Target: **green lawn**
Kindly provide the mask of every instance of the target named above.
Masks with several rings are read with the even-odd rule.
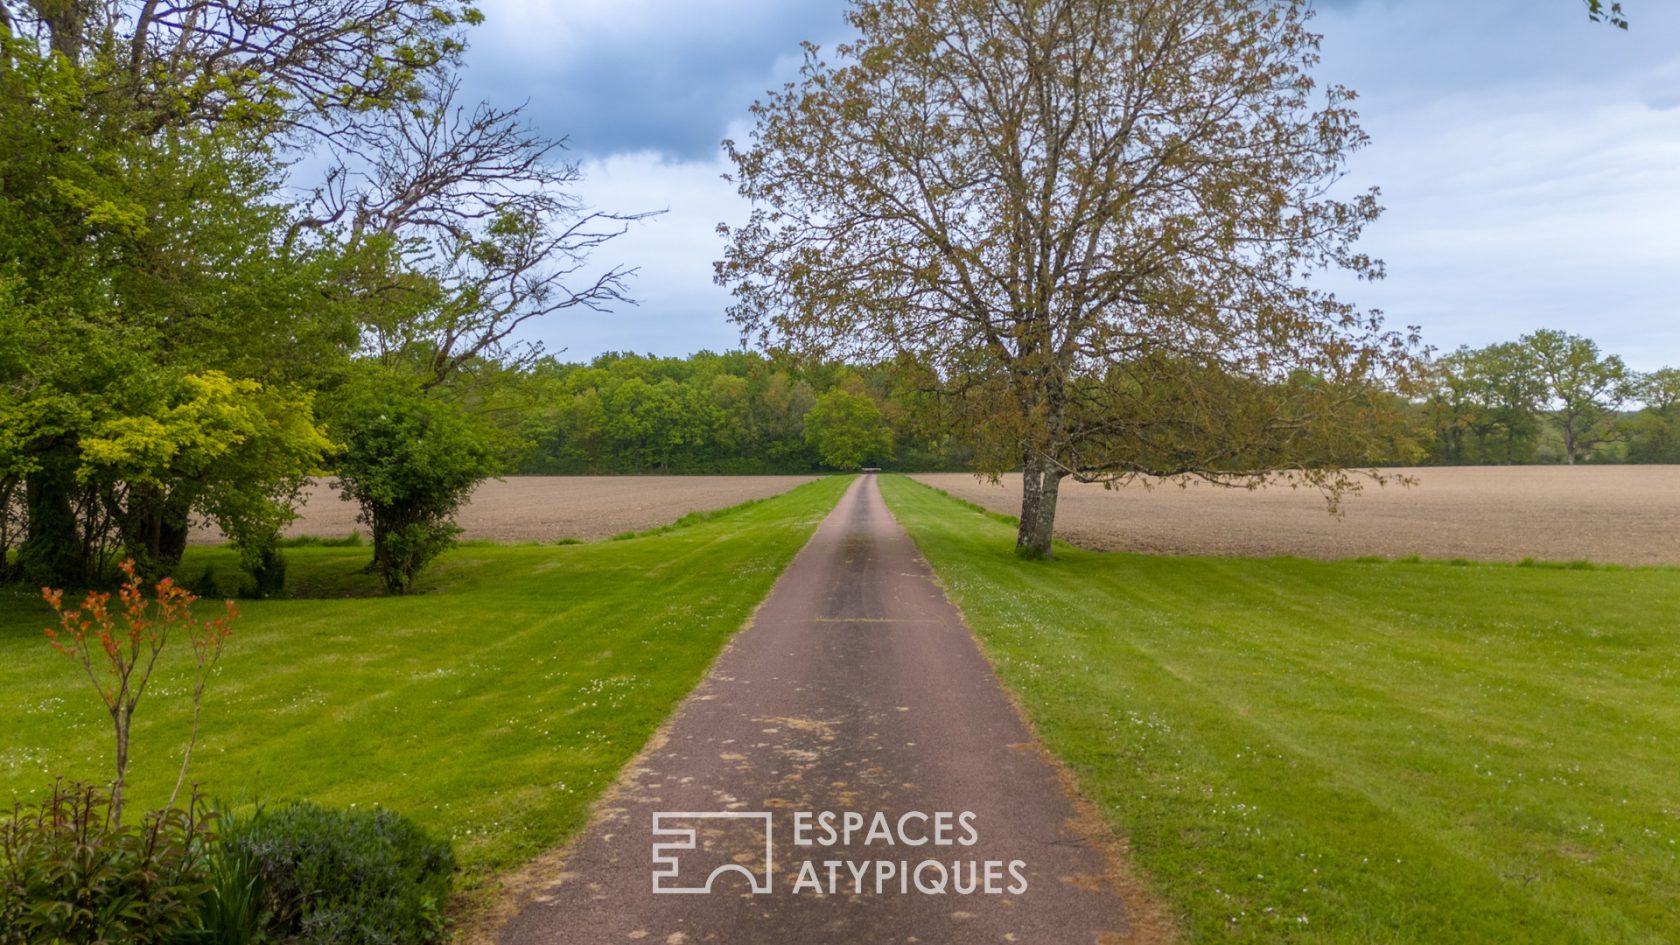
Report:
[[[1497,565],[1174,558],[1095,553],[1059,546],[1057,561],[1033,564],[1012,556],[1013,528],[900,476],[881,482],[888,500],[965,612],[1005,681],[1020,694],[1044,737],[1121,832],[1191,942],[1309,943],[1680,943],[1680,570],[1574,570]]]
[[[585,820],[588,806],[693,686],[850,481],[837,476],[800,487],[785,495],[628,540],[562,546],[470,544],[452,552],[427,574],[415,596],[249,602],[208,694],[193,776],[222,798],[309,798],[335,805],[380,805],[408,813],[455,841],[457,854],[474,875],[515,864],[559,843]],[[97,698],[71,662],[50,649],[40,634],[52,615],[38,599],[15,588],[0,592],[0,803],[39,793],[54,775],[108,780],[111,732]],[[137,713],[132,798],[159,804],[172,784],[190,708],[182,671],[190,659],[182,639]],[[374,579],[360,573],[370,549],[315,546],[290,549],[292,585],[316,594],[371,594]],[[222,549],[193,549],[180,572],[191,579],[210,567],[231,571],[233,558]]]

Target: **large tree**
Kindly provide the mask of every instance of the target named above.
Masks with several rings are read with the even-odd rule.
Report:
[[[1443,459],[1449,462],[1517,463],[1531,460],[1538,434],[1547,388],[1530,349],[1521,343],[1505,342],[1474,350],[1466,346],[1438,360],[1431,369],[1433,388],[1428,407],[1435,420],[1435,434]],[[1477,451],[1468,457],[1463,439],[1466,432],[1474,437]]]
[[[0,259],[9,289],[0,316],[0,404],[17,418],[0,448],[0,479],[11,478],[28,521],[18,564],[36,583],[81,584],[96,580],[117,545],[151,576],[171,568],[185,546],[191,516],[218,517],[254,560],[272,559],[271,523],[280,522],[297,478],[313,468],[320,441],[290,422],[311,423],[305,387],[356,339],[352,322],[315,288],[323,269],[315,251],[282,252],[276,244],[287,222],[275,158],[246,125],[182,120],[160,131],[146,102],[134,93],[126,55],[114,56],[108,34],[68,52],[58,40],[72,27],[61,22],[47,43],[35,34],[0,38],[0,138]]]
[[[740,191],[756,208],[748,223],[723,230],[730,242],[716,276],[736,294],[730,317],[765,346],[870,357],[909,354],[926,360],[989,473],[1019,465],[1025,472],[1018,549],[1029,555],[1049,554],[1059,483],[1064,479],[1110,482],[1153,473],[1253,485],[1291,469],[1335,495],[1353,483],[1338,467],[1371,449],[1381,386],[1409,367],[1411,341],[1305,279],[1312,270],[1335,268],[1376,279],[1382,266],[1352,247],[1363,227],[1378,215],[1377,193],[1338,189],[1348,156],[1366,143],[1345,88],[1318,89],[1310,73],[1319,55],[1306,0],[859,0],[848,16],[861,37],[828,63],[809,45],[801,79],[753,106],[757,124],[747,145],[727,143]]]
[[[281,401],[310,410],[308,392],[345,384],[352,355],[366,355],[448,404],[431,405],[440,416],[484,398],[458,391],[469,364],[530,354],[515,341],[520,324],[575,306],[599,308],[624,299],[625,268],[587,269],[589,251],[622,231],[630,218],[588,212],[569,191],[579,172],[512,110],[458,102],[456,76],[465,28],[481,19],[471,2],[443,0],[0,0],[0,204],[0,323],[16,336],[0,346],[0,415],[27,416],[29,428],[0,438],[0,543],[14,540],[13,504],[27,512],[19,562],[32,578],[56,585],[95,581],[113,536],[153,574],[178,561],[193,515],[215,519],[247,547],[249,561],[272,560],[276,534],[319,440],[282,426],[253,428],[239,455],[291,457],[293,463],[201,461],[212,453],[167,455],[124,426],[122,458],[90,460],[86,448],[131,418],[195,417],[192,378],[224,371],[250,417]],[[377,451],[387,431],[346,424],[335,430],[341,443]],[[388,487],[397,478],[359,492],[401,504]],[[229,497],[232,477],[251,480],[241,501]],[[375,532],[402,515],[373,515]],[[437,507],[422,490],[413,501]]]
[[[1529,352],[1563,438],[1565,461],[1572,465],[1590,453],[1594,447],[1615,433],[1612,421],[1618,408],[1633,394],[1634,378],[1618,355],[1602,355],[1596,343],[1587,338],[1556,330],[1544,329],[1523,337],[1520,342]]]
[[[879,408],[867,395],[843,389],[836,389],[820,397],[805,417],[805,440],[816,452],[824,464],[837,469],[852,470],[872,460],[880,463],[891,455],[891,435],[883,422]]]

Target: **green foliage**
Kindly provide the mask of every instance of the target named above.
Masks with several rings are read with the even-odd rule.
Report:
[[[805,434],[807,419],[820,396],[836,390],[848,378],[854,392],[875,401],[891,443],[881,456],[895,456],[899,465],[921,470],[963,468],[967,454],[952,442],[949,418],[939,417],[940,402],[925,393],[925,377],[910,364],[894,363],[851,366],[822,363],[794,365],[746,352],[713,353],[703,351],[682,359],[609,353],[583,365],[544,360],[506,379],[503,388],[514,393],[498,413],[498,422],[529,445],[517,465],[517,472],[557,474],[646,472],[732,474],[812,472],[824,464]]]
[[[89,585],[105,578],[111,555],[121,546],[151,574],[162,573],[180,556],[190,514],[222,519],[223,528],[259,557],[295,477],[308,470],[310,419],[306,389],[344,360],[356,333],[346,311],[321,292],[321,252],[287,245],[281,165],[268,148],[231,125],[190,122],[165,134],[140,121],[103,47],[80,58],[46,54],[31,41],[7,40],[0,82],[0,228],[0,420],[0,477],[21,481],[32,538],[19,549],[22,566],[37,583]],[[59,5],[65,16],[87,14],[86,5]]]
[[[368,371],[338,393],[333,415],[335,434],[344,444],[335,461],[342,497],[359,503],[362,519],[373,533],[374,567],[392,593],[409,591],[422,569],[451,545],[459,531],[453,516],[479,482],[499,471],[502,440],[497,431],[445,398],[427,393],[395,375]]]
[[[1424,406],[1433,437],[1433,459],[1446,464],[1485,463],[1518,463],[1532,461],[1541,432],[1541,422],[1548,392],[1532,352],[1522,343],[1500,343],[1477,349],[1463,347],[1437,362],[1428,379],[1429,390]]]
[[[246,833],[263,814],[261,806],[250,814],[242,814],[231,806],[218,804],[215,810],[218,842],[209,849],[206,868],[207,891],[200,902],[199,913],[201,929],[193,941],[202,945],[255,945],[263,940],[269,914],[265,908],[267,889],[258,856],[248,846],[232,841]]]
[[[1426,374],[1423,398],[1412,405],[1412,423],[1432,462],[1448,465],[1547,462],[1680,462],[1680,373],[1667,367],[1645,375],[1630,370],[1619,356],[1604,353],[1588,338],[1553,330],[1539,330],[1517,340],[1474,349],[1463,347],[1435,361]],[[1376,460],[1392,462],[1398,457],[1384,456]]]
[[[869,396],[838,389],[821,396],[805,417],[805,440],[818,454],[825,465],[838,469],[854,469],[868,461],[880,462],[891,456],[891,435],[884,424],[879,410]]]
[[[208,890],[205,859],[212,821],[195,798],[187,808],[149,812],[138,825],[115,826],[108,794],[90,785],[59,783],[39,805],[18,805],[0,824],[0,945],[33,945],[44,942],[95,945],[171,945],[192,940],[187,934],[199,927],[197,906]]]
[[[1633,417],[1624,420],[1621,431],[1628,439],[1628,462],[1680,464],[1680,370],[1664,368],[1639,377],[1632,395],[1645,406]]]
[[[1545,386],[1545,395],[1553,408],[1552,417],[1563,437],[1565,462],[1572,464],[1588,456],[1593,448],[1613,435],[1614,412],[1632,393],[1632,376],[1619,356],[1601,354],[1596,343],[1585,337],[1543,329],[1521,338],[1521,343],[1530,353],[1538,376]]]
[[[284,580],[277,545],[280,530],[294,518],[293,502],[309,476],[319,472],[324,455],[332,446],[314,421],[312,396],[286,393],[254,380],[236,380],[217,370],[183,376],[173,395],[152,405],[144,413],[136,409],[95,422],[81,437],[78,481],[123,482],[129,490],[149,490],[174,506],[203,514],[217,522],[241,552],[246,568],[257,577],[259,597],[278,590]],[[141,562],[143,573],[154,575],[167,571],[179,557],[178,549],[158,562],[159,548],[128,534],[124,552]]]
[[[1629,28],[1629,23],[1624,14],[1622,3],[1612,0],[1583,0],[1588,9],[1589,18],[1594,22],[1605,22],[1625,31]]]
[[[387,810],[337,810],[302,801],[264,812],[227,835],[223,841],[243,871],[245,862],[254,862],[261,887],[269,930],[281,939],[305,945],[428,945],[445,939],[444,914],[456,865],[448,843],[434,839],[411,821]]]

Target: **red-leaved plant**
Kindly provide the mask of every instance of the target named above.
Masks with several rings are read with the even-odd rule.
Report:
[[[195,660],[191,734],[168,806],[173,807],[183,786],[198,733],[202,697],[208,677],[219,659],[239,612],[233,600],[226,600],[224,616],[197,621],[190,610],[198,598],[166,577],[157,583],[149,600],[132,558],[120,564],[126,579],[118,592],[119,609],[112,613],[110,592],[89,591],[78,609],[65,610],[62,591],[43,587],[42,596],[59,616],[61,626],[44,630],[52,647],[76,660],[100,695],[113,722],[115,737],[115,777],[111,793],[112,820],[121,824],[124,786],[128,767],[132,718],[172,633],[178,629],[189,636]]]

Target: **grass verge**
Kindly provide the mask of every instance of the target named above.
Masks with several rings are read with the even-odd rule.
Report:
[[[902,476],[880,481],[886,498],[966,615],[1006,684],[1019,694],[1050,749],[1065,759],[1176,912],[1187,940],[1197,943],[1668,943],[1680,939],[1680,600],[1673,570],[1573,570],[1505,565],[1152,557],[1058,548],[1055,562],[1025,562],[1014,556],[1011,529]]]
[[[192,776],[221,798],[308,799],[339,806],[384,806],[403,811],[452,840],[471,880],[553,848],[584,822],[590,804],[693,686],[838,498],[850,479],[837,476],[645,538],[567,546],[470,544],[448,554],[422,578],[418,594],[370,598],[378,579],[362,573],[367,547],[299,546],[288,550],[290,579],[307,594],[336,598],[249,602],[208,692]],[[11,587],[0,595],[0,803],[41,793],[55,774],[91,780],[109,779],[110,723],[80,671],[41,639],[51,613],[33,596]],[[130,803],[160,804],[171,788],[189,724],[185,640],[165,660],[136,717]],[[192,548],[181,572],[233,575],[233,556],[223,548]]]

